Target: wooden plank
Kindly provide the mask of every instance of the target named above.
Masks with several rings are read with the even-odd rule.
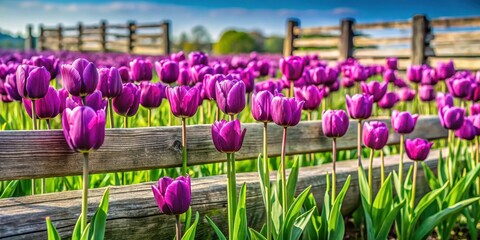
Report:
[[[334,25],[333,26],[329,26],[309,27],[304,28],[296,27],[295,27],[293,31],[296,35],[317,35],[330,34],[333,32],[338,32],[341,30],[340,29],[339,25]]]
[[[439,18],[431,20],[431,23],[432,27],[437,28],[441,28],[462,27],[480,27],[480,16],[471,16],[473,17],[452,18]]]
[[[80,212],[81,200],[81,191],[69,191],[68,192],[47,194],[0,200],[0,239],[46,239],[45,217],[50,216],[62,238],[68,238],[71,234],[76,221]],[[126,186],[111,187],[105,239],[172,239],[175,232],[173,216],[160,214],[151,192],[151,182]],[[199,211],[201,219],[197,230],[196,239],[207,239],[212,235],[213,231],[204,218],[207,214],[225,233],[227,228],[226,219],[227,212],[226,175],[192,179],[192,211]],[[247,185],[247,204],[248,226],[259,230],[264,222],[265,214],[262,196],[257,173],[242,173],[237,175],[238,189],[244,181]],[[360,204],[357,169],[357,159],[337,162],[337,189],[341,188],[348,175],[351,175],[351,183],[342,206],[342,212],[347,215],[357,208]],[[321,206],[326,187],[326,173],[331,171],[331,163],[318,166],[301,168],[297,186],[297,194],[310,185],[318,205]],[[103,189],[92,189],[89,194],[89,212],[91,217],[100,200]],[[417,198],[429,191],[424,175],[423,170],[420,166],[417,178]],[[398,168],[398,155],[385,157],[385,166],[386,174]],[[374,181],[373,186],[376,192],[379,188],[380,176],[380,159],[375,158],[373,171]],[[433,150],[428,159],[424,163],[436,172],[437,161],[439,157],[439,150]],[[409,168],[413,161],[405,160],[405,173]],[[366,158],[362,165],[369,166]],[[271,180],[275,178],[275,173],[271,173]],[[442,156],[447,156],[445,149]]]
[[[90,154],[90,173],[116,172],[173,167],[181,166],[181,127],[153,127],[151,128],[107,129],[104,145],[96,152]],[[0,180],[24,179],[59,176],[78,175],[82,174],[81,156],[70,150],[65,141],[62,131],[58,130],[50,131],[0,131]],[[331,151],[331,141],[322,134],[320,121],[302,121],[298,126],[289,128],[287,155],[315,152]],[[187,137],[188,161],[189,165],[195,165],[225,161],[225,154],[217,152],[211,139],[211,125],[196,125],[187,127]],[[242,124],[248,130],[241,150],[237,155],[237,160],[256,158],[262,150],[262,142],[263,124],[257,123]],[[443,138],[447,136],[447,131],[441,127],[437,116],[419,118],[415,132],[410,136],[423,137],[431,139]],[[281,151],[282,127],[270,124],[268,136],[269,152],[270,156],[279,156]],[[346,135],[338,140],[337,147],[341,149],[356,149],[356,122],[352,121]],[[391,134],[389,144],[397,143],[399,139],[397,135]],[[389,125],[391,119],[380,119]],[[294,141],[301,138],[303,141]]]
[[[385,45],[406,44],[410,45],[411,43],[411,38],[410,36],[404,37],[388,37],[380,38],[360,37],[360,36],[354,38],[354,45],[357,47],[374,46]]]
[[[354,28],[356,29],[354,30],[362,30],[381,29],[389,29],[393,28],[402,29],[410,29],[412,25],[411,26],[411,21],[391,21],[387,22],[383,22],[365,23],[356,23]]]
[[[293,55],[293,51],[295,50],[294,41],[298,36],[298,34],[295,34],[294,29],[300,25],[300,22],[296,19],[288,19],[286,26],[286,34],[284,44],[284,48],[283,53],[284,57],[287,57]]]
[[[451,46],[439,46],[435,47],[434,52],[435,50],[435,56],[442,57],[479,57],[480,55],[480,49],[479,45],[462,46],[460,45],[458,46],[455,45]]]
[[[460,32],[447,32],[435,33],[433,42],[452,41],[459,41],[457,40],[465,41],[469,41],[480,40],[480,31],[464,31]]]
[[[480,57],[474,58],[467,58],[457,57],[452,60],[454,60],[454,64],[456,69],[465,70],[480,70]],[[429,59],[430,63],[432,66],[436,66],[437,62],[445,62],[450,60],[452,58],[444,57],[430,57]]]
[[[161,38],[163,34],[159,33],[155,33],[157,34],[138,34],[134,36],[134,39],[137,40],[157,38]]]
[[[376,64],[377,65],[384,65],[386,64],[386,60],[382,58],[358,58],[359,62],[366,65],[372,65]],[[398,59],[398,69],[401,70],[406,70],[408,66],[412,65],[411,64],[411,60],[409,59]]]
[[[160,48],[164,45],[160,43],[135,43],[135,48],[139,47],[142,48],[149,48],[151,50],[153,48]]]
[[[339,38],[300,38],[294,40],[294,45],[296,48],[303,47],[338,47],[339,42]]]
[[[138,28],[136,29],[151,28],[161,28],[162,24],[163,23],[142,23],[144,24],[140,24],[136,26]]]
[[[109,24],[108,23],[107,28],[114,29],[128,29],[128,24]]]
[[[356,49],[354,52],[354,57],[357,58],[382,58],[391,57],[406,58],[410,58],[411,54],[410,50],[409,48],[395,49],[387,48],[389,49]]]
[[[343,61],[353,56],[354,46],[353,42],[354,34],[354,20],[350,18],[346,18],[341,20],[341,25],[340,29],[341,33],[340,35],[339,50],[339,55],[338,60]]]
[[[330,50],[297,50],[292,54],[301,56],[306,55],[317,54],[321,59],[325,59],[338,60],[339,54],[339,50],[337,49],[334,49]]]
[[[413,17],[412,30],[412,35],[411,54],[412,64],[417,65],[421,65],[427,63],[427,56],[426,52],[428,45],[429,47],[429,42],[427,42],[427,35],[430,31],[429,26],[429,21],[425,15],[416,15]]]

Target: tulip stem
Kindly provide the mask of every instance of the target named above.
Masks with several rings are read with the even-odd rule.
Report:
[[[264,121],[263,142],[263,158],[264,178],[265,196],[266,218],[267,236],[267,240],[271,239],[271,209],[270,190],[270,184],[269,163],[268,153],[267,146],[268,148],[267,141],[267,129],[268,123]]]
[[[362,145],[361,141],[362,133],[362,120],[359,119],[358,121],[357,128],[357,147],[358,165],[359,167],[362,166]]]
[[[182,118],[182,175],[185,176],[187,172],[187,151],[186,132],[186,118]]]
[[[384,180],[385,182],[385,177],[384,162],[384,153],[382,148],[380,152],[381,156],[381,184],[383,187]]]
[[[413,177],[412,186],[412,191],[411,198],[410,207],[412,211],[411,211],[413,214],[413,210],[415,205],[415,197],[416,185],[417,173],[418,165],[417,161],[414,161],[414,167],[413,174],[412,179]]]
[[[36,181],[36,179],[32,179],[31,182],[31,187],[32,189],[31,194],[34,195],[35,195]]]
[[[403,198],[403,161],[404,143],[404,134],[401,134],[400,137],[400,153],[399,170],[399,174],[400,192],[400,198]]]
[[[220,106],[219,108],[218,104],[216,104],[217,108],[216,109],[216,121],[220,121],[220,113],[221,115]]]
[[[289,88],[290,92],[289,97],[292,98],[294,97],[294,82],[292,81],[290,81],[290,90]]]
[[[480,164],[479,159],[479,137],[475,137],[475,159],[476,165],[474,166],[478,166]],[[477,178],[477,195],[480,195],[480,178]]]
[[[282,142],[281,155],[281,166],[282,170],[281,174],[282,190],[282,200],[283,220],[285,221],[287,210],[288,209],[287,202],[287,193],[286,180],[287,182],[286,173],[286,168],[285,153],[286,149],[287,133],[287,127],[284,127],[283,132]]]
[[[32,114],[32,118],[33,130],[37,130],[36,117],[36,100],[33,99],[31,100],[32,104],[32,108],[31,112]]]
[[[148,116],[146,117],[148,117],[147,121],[148,127],[151,127],[151,109],[146,110],[148,111]]]
[[[108,108],[109,116],[110,124],[110,128],[114,128],[115,127],[114,124],[113,107],[112,100],[110,97],[108,100]]]
[[[369,188],[371,195],[370,193],[371,198],[370,201],[372,201],[373,196],[373,167],[374,149],[372,148],[371,147],[369,163],[368,180]]]
[[[89,177],[88,172],[88,162],[89,158],[88,153],[83,153],[83,181],[82,198],[81,219],[81,232],[83,232],[86,227],[87,223],[88,199]]]
[[[455,136],[454,138],[454,132],[453,130],[449,130],[449,155],[447,161],[448,179],[450,187],[453,187],[453,169],[452,167],[454,159],[453,152],[454,152],[453,148]]]
[[[46,119],[45,122],[46,120],[47,129],[50,130],[51,130],[51,126],[50,119]]]
[[[227,153],[227,186],[228,184],[227,190],[228,200],[227,198],[228,208],[228,225],[229,239],[234,239],[235,234],[234,231],[234,225],[236,210],[237,199],[236,194],[236,187],[235,160],[234,153]]]
[[[311,121],[311,113],[313,113],[309,110],[308,112],[307,110],[307,120],[310,121]]]
[[[175,215],[176,219],[176,238],[177,240],[181,240],[182,236],[181,230],[181,226],[180,215],[176,214],[178,215]]]
[[[336,142],[336,138],[332,138],[332,177],[332,207],[334,203],[336,196],[336,163],[337,157]]]
[[[126,116],[124,116],[124,128],[128,128],[128,117]]]
[[[41,194],[44,194],[46,190],[46,180],[47,179],[43,178],[41,180]]]

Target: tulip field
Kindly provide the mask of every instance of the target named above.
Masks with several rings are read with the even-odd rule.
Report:
[[[285,57],[253,53],[240,55],[210,56],[202,52],[180,53],[157,57],[111,53],[47,52],[20,52],[0,51],[0,140],[6,153],[0,152],[3,166],[18,164],[8,160],[15,158],[16,145],[7,137],[24,134],[25,142],[21,147],[30,150],[31,157],[45,158],[47,152],[63,159],[75,159],[76,174],[64,172],[54,176],[43,172],[56,170],[39,167],[37,176],[52,176],[44,178],[15,177],[16,170],[0,178],[0,221],[0,238],[16,239],[14,232],[23,230],[12,225],[7,205],[18,200],[27,206],[41,197],[58,196],[73,193],[79,201],[75,224],[67,228],[55,211],[41,217],[41,238],[102,239],[106,238],[145,239],[228,239],[275,240],[286,239],[478,239],[480,227],[480,102],[480,74],[455,68],[455,59],[434,65],[411,65],[404,71],[398,69],[398,58],[386,58],[384,64],[367,65],[351,57],[344,61],[328,62],[315,55]],[[148,217],[142,224],[163,228],[148,235],[116,235],[112,229],[128,228],[131,223],[110,224],[121,215],[113,191],[124,189],[142,189],[146,184],[148,189],[131,194],[133,198],[145,198],[156,207],[148,209],[148,216],[162,216],[152,223]],[[164,142],[173,141],[179,155],[161,156],[170,163],[150,163],[162,168],[153,168],[148,165],[152,151],[167,152]],[[219,185],[225,204],[218,209],[209,211],[210,196]],[[30,137],[44,136],[45,141],[60,134],[61,142],[39,148],[41,141],[29,142]],[[108,157],[114,143],[126,149],[120,158],[98,160],[98,156]],[[126,158],[140,166],[128,172],[122,167]],[[143,201],[127,200],[122,204],[144,206]],[[60,154],[50,153],[59,146],[68,149]],[[159,138],[144,139],[149,133],[171,138]],[[94,167],[106,162],[112,167],[101,170]],[[94,199],[102,198],[92,206],[92,190]],[[35,213],[25,215],[31,220]],[[34,164],[24,168],[37,168]]]

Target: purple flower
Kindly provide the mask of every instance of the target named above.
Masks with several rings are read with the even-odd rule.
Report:
[[[441,124],[444,128],[452,130],[456,130],[460,128],[463,124],[465,116],[465,109],[457,107],[453,107],[445,106],[441,109],[439,109],[439,113],[440,121]]]
[[[280,59],[280,69],[282,73],[286,78],[287,80],[291,81],[295,81],[301,78],[304,70],[304,59],[298,56],[291,56],[284,58]]]
[[[79,106],[72,109],[67,109],[63,112],[62,121],[63,132],[67,143],[72,150],[83,153],[98,149],[103,144],[105,135],[105,111],[101,110],[95,111],[91,108],[87,106]]]
[[[102,109],[105,110],[107,104],[107,100],[102,97],[102,93],[98,90],[96,90],[91,94],[87,96],[86,97],[86,106],[90,107],[95,111]],[[71,98],[67,98],[68,96],[67,94],[65,101],[65,107],[71,109],[73,109],[78,106],[84,106],[83,101],[81,97],[73,96]],[[61,101],[63,101],[62,98]]]
[[[43,67],[38,67],[26,65],[21,65],[17,68],[16,75],[16,83],[18,92],[23,98],[32,99],[36,99],[43,98],[47,93],[49,87],[50,77],[50,73]]]
[[[224,120],[219,121],[215,121],[212,127],[212,139],[215,147],[219,152],[228,153],[232,153],[237,152],[241,149],[244,139],[246,133],[246,129],[241,129],[240,121],[238,119],[228,122]]]
[[[377,121],[369,121],[364,123],[363,130],[363,142],[367,147],[378,150],[382,149],[386,144],[388,139],[389,134],[389,130],[386,125],[385,123]]]
[[[377,102],[381,100],[385,94],[388,86],[386,82],[381,83],[374,81],[372,81],[368,83],[369,84],[363,82],[362,81],[361,86],[363,93],[368,94],[373,96],[374,103],[375,102]]]
[[[19,94],[17,86],[16,74],[11,73],[6,76],[6,80],[4,86],[4,88],[6,92],[11,99],[15,101],[22,101],[22,96]],[[1,79],[0,81],[1,83]]]
[[[455,74],[455,69],[454,64],[452,60],[451,60],[447,62],[438,62],[436,66],[436,70],[438,74],[438,78],[442,80],[444,80],[451,77]]]
[[[187,68],[183,67],[185,68],[180,68],[179,73],[178,84],[186,86],[191,85],[192,80],[190,70],[191,69]]]
[[[205,93],[206,97],[211,100],[215,100],[215,88],[216,82],[221,81],[226,77],[222,74],[216,74],[214,75],[206,74],[203,80],[203,86]]]
[[[244,82],[246,91],[248,93],[253,92],[255,83],[254,81],[255,79],[254,73],[250,70],[247,68],[248,69],[241,70],[239,75],[240,79]]]
[[[326,81],[327,76],[326,73],[325,68],[321,66],[313,68],[311,71],[310,71],[312,83],[315,85],[320,85],[325,83]]]
[[[407,134],[412,133],[414,129],[418,118],[418,114],[413,114],[413,115],[408,112],[400,112],[395,110],[392,112],[391,123],[392,127],[395,131],[396,132],[400,134]]]
[[[480,114],[474,114],[468,117],[468,118],[472,123],[475,129],[475,133],[477,137],[478,136],[480,135]]]
[[[121,77],[122,81],[122,83],[125,83],[132,82],[132,80],[130,76],[130,71],[128,67],[127,66],[123,66],[118,68],[118,71]]]
[[[251,109],[253,118],[258,121],[265,122],[273,121],[272,116],[270,111],[271,107],[271,103],[274,96],[272,93],[266,90],[265,90],[252,94],[252,105]]]
[[[398,95],[400,100],[406,102],[412,101],[414,98],[416,94],[415,90],[411,89],[407,87],[403,87],[398,90]]]
[[[270,70],[270,66],[269,62],[268,62],[264,60],[260,60],[256,62],[257,71],[258,71],[260,77],[264,77],[267,76]]]
[[[166,88],[166,95],[170,105],[172,113],[177,117],[182,118],[188,118],[194,116],[198,108],[199,104],[198,102],[200,98],[200,91],[195,87],[191,88],[187,86],[177,86],[172,88]]]
[[[421,85],[419,91],[419,96],[421,100],[426,102],[435,100],[436,97],[434,87],[430,85]]]
[[[278,125],[285,127],[294,126],[298,124],[301,118],[302,112],[302,108],[305,103],[294,98],[288,98],[281,96],[275,96],[272,100],[270,108],[270,113],[274,122]]]
[[[122,80],[117,68],[113,67],[111,68],[101,68],[99,71],[99,80],[98,85],[96,89],[101,91],[103,97],[108,98],[113,98],[120,95],[121,94],[123,89]]]
[[[368,77],[366,70],[362,65],[356,64],[358,65],[351,66],[350,68],[350,72],[351,70],[350,76],[354,81],[361,82],[366,81],[366,80]]]
[[[445,106],[453,107],[454,105],[454,101],[453,96],[447,93],[446,93],[438,92],[436,98],[437,108],[438,106],[439,112]]]
[[[300,101],[304,101],[303,109],[306,110],[312,111],[313,110],[317,110],[319,107],[321,103],[325,91],[322,87],[321,91],[317,86],[311,85],[310,86],[306,86],[301,88],[295,88],[295,98]]]
[[[383,78],[385,82],[389,82],[394,83],[396,81],[396,77],[395,70],[390,69],[386,69],[384,73],[383,74]]]
[[[473,115],[480,114],[480,104],[476,103],[475,103],[471,105],[470,108],[470,114]],[[439,109],[441,109],[440,106]],[[453,104],[452,105],[453,107]]]
[[[152,185],[152,191],[158,207],[162,213],[170,215],[179,215],[185,213],[189,209],[191,201],[191,183],[190,176],[185,176],[187,177],[181,176],[175,179],[175,180],[169,177],[164,177],[159,179],[157,185]]]
[[[422,79],[422,74],[423,66],[421,65],[412,65],[407,68],[407,77],[409,81],[416,83],[420,83]]]
[[[386,109],[390,109],[394,107],[397,102],[398,104],[399,98],[396,92],[387,92],[383,97],[378,103],[378,106],[381,108]]]
[[[347,132],[349,125],[349,120],[347,115],[345,111],[343,110],[328,110],[323,113],[322,120],[322,128],[324,135],[331,138],[335,138],[342,137]]]
[[[48,89],[47,94],[43,98],[36,100],[35,112],[37,117],[40,119],[50,119],[55,117],[59,114],[60,110],[60,101],[58,93],[51,85]],[[24,99],[23,101],[25,109],[29,116],[32,117],[32,104],[30,99]]]
[[[160,105],[162,101],[162,99],[166,98],[166,94],[165,92],[166,86],[161,83],[142,82],[140,85],[140,104],[144,107],[148,109],[158,108]]]
[[[393,70],[397,70],[398,68],[398,59],[396,58],[391,57],[386,59],[386,65],[387,69]]]
[[[193,66],[198,65],[208,65],[208,57],[205,53],[201,52],[191,52],[188,57],[189,59],[189,65],[193,67]]]
[[[178,79],[179,75],[179,67],[177,63],[178,62],[167,60],[163,60],[159,62],[155,62],[155,68],[158,76],[161,81],[168,84],[174,83]]]
[[[411,160],[418,161],[423,161],[427,158],[431,148],[433,144],[433,142],[429,142],[428,140],[419,138],[417,138],[413,140],[409,139],[406,139],[405,144],[405,148],[407,155]]]
[[[59,112],[62,113],[66,107],[66,101],[69,96],[69,95],[68,91],[64,88],[63,88],[59,90],[58,91],[60,103],[60,105]],[[87,97],[88,99],[88,96]]]
[[[351,118],[356,119],[367,119],[371,116],[372,112],[373,104],[373,96],[365,94],[356,94],[352,97],[346,94],[346,103],[348,112]]]
[[[326,79],[324,85],[331,86],[337,83],[338,83],[338,77],[340,73],[337,68],[336,68],[332,66],[327,66],[325,69],[326,75]]]
[[[186,60],[185,53],[182,51],[181,51],[177,53],[172,53],[170,57],[170,59],[178,63],[182,61],[185,61]]]
[[[467,97],[470,93],[471,87],[471,83],[470,79],[466,78],[453,78],[445,80],[449,91],[454,97],[459,98],[463,98]]]
[[[140,82],[141,81],[148,81],[152,80],[153,74],[153,72],[152,67],[153,69],[152,63],[148,60],[138,59],[136,59],[131,62],[130,61],[131,77],[134,81]]]
[[[222,62],[217,63],[213,64],[212,68],[214,69],[214,74],[221,74],[226,75],[228,73],[229,67],[226,63]]]
[[[216,82],[216,90],[215,95],[217,104],[220,109],[226,114],[230,115],[234,115],[239,113],[245,108],[246,102],[246,92],[245,85],[242,81],[238,80],[225,80],[220,82]]]
[[[472,122],[469,118],[465,118],[463,123],[461,127],[455,131],[455,136],[465,140],[472,140],[475,138],[476,134],[476,129]]]
[[[63,82],[65,87],[71,95],[76,96],[85,96],[92,93],[96,90],[98,83],[99,75],[96,67],[94,63],[90,62],[82,58],[78,58],[80,59],[75,60],[72,65],[64,64],[61,67],[61,73]]]
[[[265,90],[266,90],[273,94],[276,92],[280,92],[282,91],[282,87],[281,84],[273,79],[270,79],[268,80],[256,83],[255,86],[255,92],[259,92]]]
[[[132,83],[127,83],[123,85],[123,89],[121,95],[114,98],[112,102],[114,111],[121,116],[128,117],[134,116],[138,110],[140,99],[140,93],[141,93],[139,88],[136,84]]]
[[[59,64],[58,66],[59,60],[53,56],[49,56],[47,57],[43,56],[35,56],[31,58],[31,65],[33,65],[39,67],[45,67],[45,68],[50,74],[50,80],[51,80],[55,79],[58,73],[59,68]]]
[[[469,100],[475,102],[479,101],[480,99],[480,83],[478,82],[472,82],[471,87],[470,94],[464,99]]]
[[[214,72],[213,68],[212,68],[208,66],[200,65],[196,65],[191,68],[191,72],[190,74],[192,82],[195,83],[203,82],[205,75],[212,75]]]
[[[422,73],[421,85],[432,85],[432,86],[437,84],[438,82],[438,78],[435,69],[425,68]]]

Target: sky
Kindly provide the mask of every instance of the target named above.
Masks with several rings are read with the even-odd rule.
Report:
[[[205,26],[213,39],[218,39],[221,33],[227,29],[258,30],[267,35],[283,35],[285,31],[285,24],[287,19],[292,17],[299,18],[303,27],[338,24],[341,18],[352,17],[358,22],[368,22],[392,20],[402,20],[410,18],[415,14],[421,13],[431,17],[472,16],[480,14],[480,0],[385,0],[381,1],[373,0],[257,0],[166,0],[162,1],[146,0],[133,1],[121,0],[46,0],[42,1],[32,0],[0,0],[0,28],[15,33],[25,33],[26,24],[34,24],[36,32],[40,23],[49,26],[55,26],[61,23],[65,26],[74,26],[80,21],[86,24],[94,24],[104,19],[111,23],[124,23],[128,20],[134,20],[140,23],[146,23],[159,22],[167,19],[171,21],[173,38],[177,38],[183,32],[189,32],[191,28],[199,24]]]

